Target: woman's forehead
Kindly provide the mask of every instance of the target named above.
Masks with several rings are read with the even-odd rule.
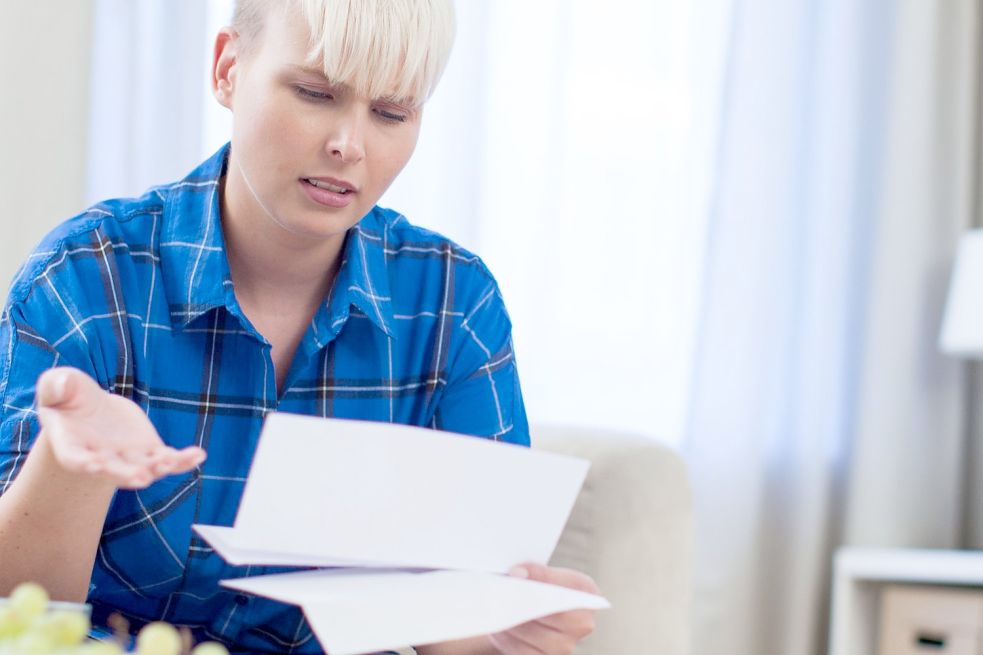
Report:
[[[293,70],[311,76],[319,71],[322,77],[336,85],[345,84],[364,97],[397,101],[401,104],[421,104],[431,93],[445,65],[453,35],[453,13],[449,0],[412,0],[408,2],[365,2],[361,0],[298,0],[274,3],[266,12],[261,47],[270,62],[279,68],[291,66]],[[412,4],[423,12],[421,17],[406,9]]]

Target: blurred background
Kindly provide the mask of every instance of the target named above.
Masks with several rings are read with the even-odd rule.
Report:
[[[532,421],[615,428],[667,442],[685,455],[695,491],[697,535],[693,652],[702,655],[801,655],[825,652],[832,553],[840,545],[983,548],[983,446],[975,365],[940,353],[938,340],[954,253],[961,234],[981,223],[981,11],[976,0],[688,0],[458,0],[458,38],[446,75],[427,109],[415,158],[380,203],[480,254],[498,278],[512,316],[527,408]],[[58,223],[104,197],[138,195],[149,186],[181,178],[228,139],[231,118],[211,97],[207,85],[213,35],[230,17],[232,0],[0,0],[0,218],[0,276],[7,281],[39,238]]]

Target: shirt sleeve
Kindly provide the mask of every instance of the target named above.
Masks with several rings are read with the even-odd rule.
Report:
[[[460,321],[458,334],[459,346],[451,366],[447,385],[438,402],[434,416],[434,427],[447,431],[486,437],[521,445],[529,446],[529,431],[519,381],[511,333],[511,322],[497,285],[493,282],[478,297],[476,302]]]
[[[44,302],[39,300],[32,309],[20,304],[8,305],[0,321],[0,402],[0,496],[6,491],[18,474],[37,436],[39,428],[35,399],[35,384],[42,371],[55,366],[73,366],[94,377],[94,372],[90,357],[85,356],[75,348],[71,325],[65,326],[59,323],[57,311],[42,306]],[[30,320],[28,314],[43,312],[43,318]],[[55,348],[59,335],[62,341],[61,348]]]

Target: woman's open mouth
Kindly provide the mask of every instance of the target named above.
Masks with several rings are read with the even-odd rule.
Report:
[[[322,178],[301,178],[300,183],[307,195],[315,202],[323,206],[334,208],[342,208],[348,206],[352,201],[357,192],[353,186],[345,182],[337,180],[328,181]]]

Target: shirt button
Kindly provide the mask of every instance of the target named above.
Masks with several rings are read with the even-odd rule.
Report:
[[[235,602],[237,605],[244,606],[249,603],[249,597],[245,595],[240,594],[235,597]]]

